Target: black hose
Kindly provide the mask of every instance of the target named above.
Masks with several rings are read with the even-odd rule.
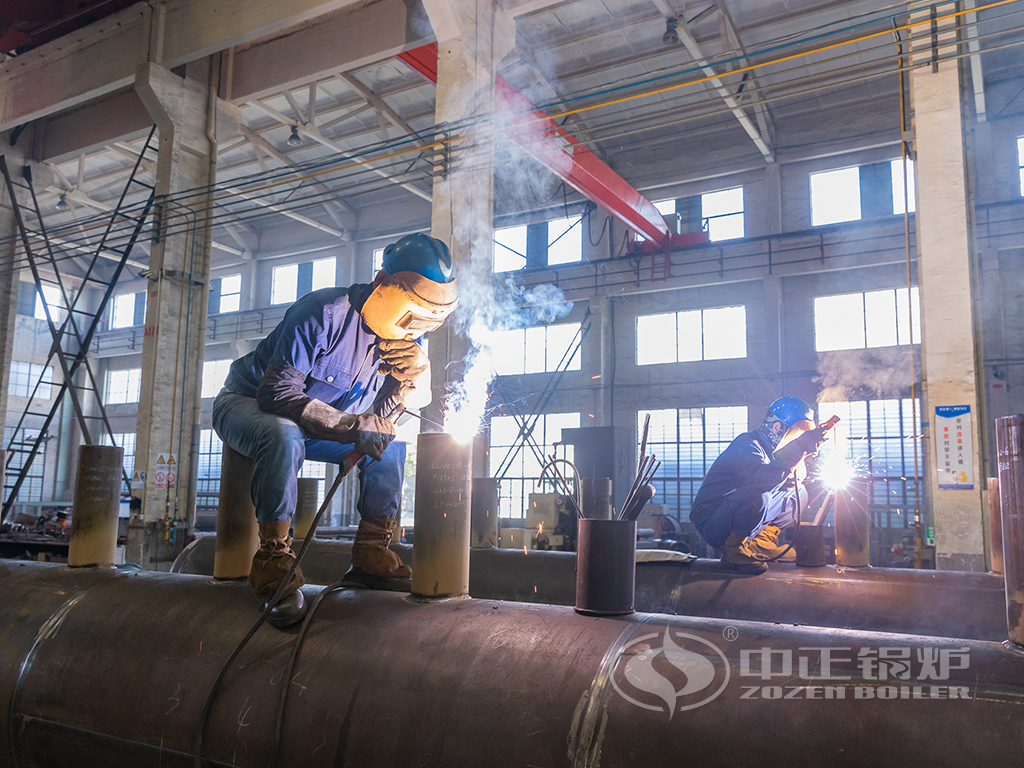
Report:
[[[282,596],[314,537],[316,529],[342,480],[347,474],[341,464],[336,478],[313,520],[308,533],[294,560],[274,595],[267,603],[260,615],[226,660],[212,686],[197,724],[194,741],[194,768],[202,768],[202,744],[206,725],[219,688],[225,677],[228,670],[267,618]],[[298,648],[305,633],[304,630],[312,613],[310,609],[300,631],[293,655],[293,662],[298,653]],[[318,605],[323,595],[334,587],[325,588],[314,600],[314,605]],[[276,761],[277,742],[275,737],[275,749],[273,756]],[[286,690],[290,683],[283,681]]]

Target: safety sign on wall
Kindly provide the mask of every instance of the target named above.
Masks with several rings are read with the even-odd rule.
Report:
[[[940,489],[970,490],[974,488],[973,479],[973,457],[971,435],[971,417],[969,404],[959,406],[936,406],[935,411],[935,426],[938,484]]]
[[[155,489],[172,489],[176,487],[177,469],[177,463],[176,454],[170,453],[159,453],[157,456],[155,482]]]

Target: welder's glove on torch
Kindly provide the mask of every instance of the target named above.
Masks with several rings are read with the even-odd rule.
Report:
[[[826,441],[828,429],[823,427],[819,427],[807,431],[796,438],[777,449],[774,453],[772,464],[794,470],[806,456],[816,454],[821,445]]]
[[[422,408],[430,403],[430,364],[427,356],[422,347],[414,341],[385,339],[378,342],[378,349],[381,360],[378,371],[391,376],[400,383],[395,398],[405,406],[412,409]]]
[[[359,415],[349,414],[338,410],[316,399],[311,399],[303,408],[299,423],[309,437],[354,445],[355,450],[376,460],[381,460],[383,452],[394,438],[395,430],[391,421],[371,413]]]

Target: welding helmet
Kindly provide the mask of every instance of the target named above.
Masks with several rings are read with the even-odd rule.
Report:
[[[361,313],[365,322],[377,336],[387,339],[417,339],[425,333],[438,329],[457,305],[457,282],[453,275],[453,266],[448,248],[442,241],[423,234],[412,234],[384,248],[382,278],[378,275],[377,283],[365,302]]]
[[[774,451],[815,426],[813,408],[803,400],[795,397],[787,396],[778,399],[769,406],[764,423],[765,430],[771,442]]]

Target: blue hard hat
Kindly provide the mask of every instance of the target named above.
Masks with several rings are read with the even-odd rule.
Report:
[[[799,422],[804,421],[814,422],[814,415],[812,407],[802,399],[790,396],[778,398],[769,406],[768,412],[790,427]]]
[[[454,279],[451,255],[445,243],[440,240],[421,233],[405,236],[385,248],[383,254],[383,271],[389,276],[402,272],[413,272],[437,283],[449,283]]]

